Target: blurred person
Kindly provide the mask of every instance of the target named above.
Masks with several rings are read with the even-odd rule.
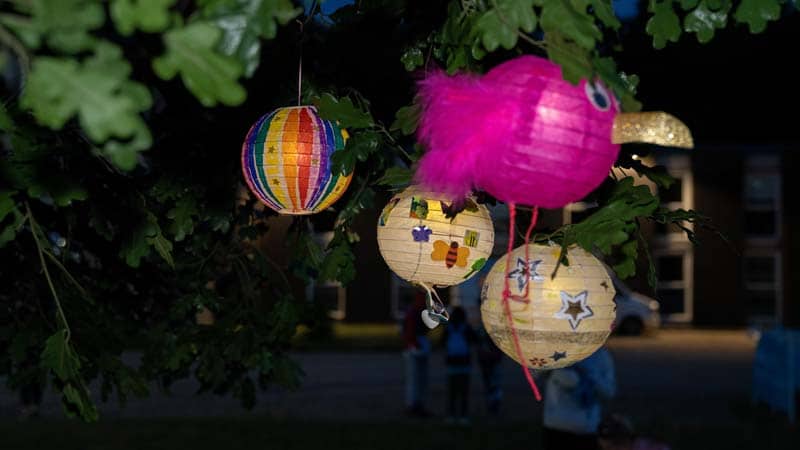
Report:
[[[598,446],[600,450],[670,450],[668,446],[662,443],[639,437],[637,437],[631,422],[626,418],[616,414],[609,416],[600,423],[598,430]]]
[[[428,329],[422,320],[421,313],[426,309],[425,296],[422,292],[417,292],[413,302],[406,311],[403,324],[403,328],[405,371],[405,390],[406,412],[409,416],[420,417],[426,417],[431,416],[425,406],[425,400],[427,396],[428,382],[428,360],[431,350],[431,343],[427,336]]]
[[[445,344],[446,356],[446,365],[448,385],[448,421],[468,424],[469,388],[471,365],[471,348],[476,339],[474,330],[468,324],[465,310],[460,306],[455,306],[452,311],[444,333],[443,340]]]
[[[544,398],[544,420],[543,439],[545,449],[574,450],[598,449],[598,429],[603,412],[603,403],[615,395],[616,386],[613,360],[606,347],[602,347],[589,357],[567,368],[553,370],[547,379]]]
[[[476,332],[477,340],[477,353],[479,366],[483,383],[486,407],[489,415],[498,415],[503,394],[500,379],[500,364],[503,357],[503,353],[497,346],[486,331],[484,327],[480,327]]]

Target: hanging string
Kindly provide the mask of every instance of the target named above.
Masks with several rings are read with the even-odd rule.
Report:
[[[298,65],[297,98],[297,105],[301,107],[302,93],[302,77],[303,55],[303,22],[298,21],[300,26],[300,34],[301,34],[299,46],[299,61]]]
[[[532,209],[532,215],[530,223],[526,232],[524,240],[525,252],[525,270],[530,271],[529,244],[532,231],[537,223],[539,210],[537,205]],[[525,292],[523,298],[527,300],[529,298],[529,294],[530,282],[526,283]],[[527,273],[529,278],[535,274]]]
[[[537,401],[541,401],[541,395],[531,374],[524,362],[524,357],[516,328],[515,328],[509,302],[510,294],[510,286],[509,275],[512,259],[511,253],[513,249],[515,228],[516,208],[514,203],[509,203],[509,232],[508,247],[504,281],[504,289],[502,293],[502,301],[505,313],[512,336],[516,352],[527,381]],[[530,234],[535,224],[535,219],[538,218],[538,210],[535,210],[532,220],[526,235],[526,265],[527,263],[527,242]],[[528,292],[526,288],[526,297]]]

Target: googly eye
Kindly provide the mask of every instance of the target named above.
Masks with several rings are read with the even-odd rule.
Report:
[[[596,84],[592,82],[587,82],[585,85],[585,92],[588,99],[597,110],[602,111],[608,111],[611,106],[611,100],[609,95],[605,88],[600,84]]]

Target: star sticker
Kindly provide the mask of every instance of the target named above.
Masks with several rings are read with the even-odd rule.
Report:
[[[567,354],[564,350],[564,352],[560,352],[556,351],[551,357],[554,361],[557,361],[561,359],[566,358]]]
[[[268,153],[273,154],[276,152],[276,148],[274,146],[270,146],[268,149]]]
[[[315,166],[319,164],[319,159],[317,158],[312,158],[311,161],[312,165],[316,165]]]
[[[543,277],[537,273],[537,268],[542,262],[542,260],[528,260],[528,267],[526,267],[525,259],[519,258],[517,260],[516,268],[508,273],[508,278],[516,281],[518,285],[518,291],[524,291],[529,279],[540,282],[545,280]]]
[[[605,290],[607,292],[609,288],[607,281],[604,281],[601,283],[600,284]]]
[[[568,320],[573,331],[575,331],[583,319],[593,316],[593,312],[587,304],[588,296],[588,291],[583,291],[578,294],[573,296],[564,291],[560,292],[562,303],[562,307],[553,317]]]
[[[273,184],[277,185],[276,186],[280,185],[280,180],[276,178],[277,179],[273,179]]]

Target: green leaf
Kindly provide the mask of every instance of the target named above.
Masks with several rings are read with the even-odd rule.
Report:
[[[111,16],[119,32],[123,35],[130,35],[137,29],[147,33],[154,33],[163,31],[170,25],[170,9],[176,0],[113,0],[110,9]]]
[[[237,80],[242,74],[242,67],[235,58],[219,53],[215,50],[222,36],[222,31],[211,23],[202,21],[169,30],[163,37],[166,50],[164,54],[153,61],[153,69],[159,77],[166,80],[172,79],[179,73],[186,88],[207,108],[220,103],[231,106],[240,104],[246,99],[246,92]]]
[[[447,19],[439,32],[434,35],[434,42],[438,44],[433,51],[434,57],[445,61],[447,71],[450,75],[463,68],[470,66],[473,61],[474,54],[479,57],[481,52],[476,52],[478,40],[475,33],[475,22],[480,16],[476,14],[467,13],[462,10],[459,2],[453,1],[448,5],[447,14]]]
[[[755,34],[763,32],[766,28],[767,22],[777,20],[780,16],[781,9],[779,0],[742,0],[737,9],[734,16],[738,23],[747,23],[751,33]]]
[[[273,39],[277,33],[278,25],[285,25],[295,18],[302,12],[302,8],[294,6],[290,0],[215,0],[205,2],[203,9],[204,17],[212,22],[224,32],[217,50],[226,55],[236,57],[244,68],[244,75],[249,78],[253,75],[260,62],[261,56],[261,45],[262,39]]]
[[[323,281],[329,280],[334,281],[338,280],[343,284],[347,284],[355,278],[356,271],[355,268],[355,256],[347,242],[341,241],[332,247],[329,247],[327,254],[321,265],[318,280]]]
[[[187,234],[192,234],[194,227],[194,218],[198,213],[196,202],[194,198],[190,196],[184,196],[177,201],[174,208],[170,209],[167,213],[167,217],[173,220],[169,227],[168,231],[174,235],[175,241],[182,241]]]
[[[13,131],[15,127],[14,122],[8,111],[6,106],[2,103],[0,103],[0,130],[4,131],[9,132]]]
[[[401,61],[407,71],[411,72],[424,64],[424,59],[423,54],[421,49],[417,47],[414,47],[406,51],[405,51],[401,57]]]
[[[394,122],[390,126],[390,131],[395,131],[399,130],[404,135],[411,135],[416,131],[422,111],[422,105],[416,102],[408,106],[401,107],[396,113]]]
[[[65,385],[62,390],[62,401],[65,413],[69,417],[74,417],[76,412],[81,419],[87,422],[94,422],[98,420],[99,416],[95,406],[91,400],[88,390],[83,386],[77,387],[70,383]]]
[[[674,42],[678,42],[682,32],[679,19],[673,8],[673,0],[653,0],[650,4],[649,9],[653,14],[646,24],[646,32],[653,37],[653,46],[657,49],[663,49],[668,41]]]
[[[655,211],[659,203],[658,198],[652,194],[647,186],[641,185],[635,186],[633,177],[626,177],[619,181],[615,186],[607,203],[583,221],[570,227],[569,233],[570,239],[566,239],[566,244],[578,243],[582,247],[588,251],[599,250],[605,254],[609,254],[614,246],[622,244],[630,239],[630,235],[636,228],[635,221],[637,217],[648,216]]]
[[[343,97],[338,99],[329,93],[324,93],[319,97],[315,97],[313,102],[316,106],[321,117],[324,119],[336,122],[343,128],[352,129],[366,128],[374,125],[374,121],[370,113],[354,105],[352,101],[349,97]]]
[[[594,13],[601,22],[613,30],[617,30],[622,26],[615,14],[610,0],[591,0],[590,4]]]
[[[0,222],[4,220],[6,216],[16,210],[16,203],[13,198],[17,191],[8,191],[2,190],[0,193]]]
[[[593,64],[598,74],[605,84],[610,87],[621,101],[623,111],[639,111],[642,105],[635,97],[638,81],[638,77],[634,75],[626,75],[618,72],[613,58],[607,57],[593,59]]]
[[[40,362],[42,367],[53,371],[58,378],[65,382],[69,380],[80,376],[79,372],[81,365],[78,356],[69,343],[67,339],[67,331],[64,329],[60,329],[47,339],[43,350],[40,357]]]
[[[36,49],[44,43],[51,49],[65,53],[76,53],[90,49],[96,44],[96,40],[90,33],[104,25],[106,17],[102,4],[95,0],[31,0],[27,2],[17,2],[29,6],[24,12],[30,14],[30,18],[9,14],[3,14],[0,21],[14,31],[27,46]]]
[[[398,187],[403,187],[408,186],[411,182],[413,175],[412,169],[408,168],[395,166],[387,169],[382,177],[375,182],[379,185]]]
[[[0,248],[4,247],[7,243],[15,239],[17,233],[24,219],[24,214],[19,210],[12,196],[17,193],[14,191],[0,191]],[[12,220],[7,220],[9,216]]]
[[[581,9],[576,9],[571,2],[560,0],[545,0],[543,3],[543,10],[541,14],[541,25],[546,34],[556,31],[569,40],[573,41],[581,47],[588,50],[594,49],[596,42],[602,38],[602,33],[595,24],[594,17],[589,14],[585,7]]]
[[[563,35],[556,31],[550,31],[545,36],[545,42],[547,46],[548,59],[561,66],[564,79],[576,85],[582,79],[589,79],[592,75],[593,69],[588,51],[572,42],[566,41]]]
[[[638,175],[649,179],[661,188],[668,188],[676,182],[675,178],[670,175],[664,166],[657,166],[651,167],[644,165],[640,160],[624,160],[618,165],[621,167],[630,168],[636,171]]]
[[[147,213],[145,220],[138,224],[133,230],[130,236],[121,247],[120,256],[125,258],[127,264],[132,267],[139,267],[142,258],[146,257],[150,252],[150,247],[156,245],[155,240],[162,234],[156,218],[152,213]],[[157,244],[161,247],[161,251],[165,250],[168,246],[162,242]],[[164,258],[169,263],[170,258]]]
[[[700,0],[680,0],[680,4],[682,9],[685,11],[687,11],[694,8],[698,5],[699,1]]]
[[[626,242],[620,246],[620,252],[622,256],[621,261],[616,264],[612,268],[620,279],[626,279],[636,274],[636,262],[638,255],[638,242],[635,236],[633,239]]]
[[[343,174],[348,174],[353,172],[357,161],[365,161],[374,153],[378,151],[380,142],[380,137],[377,132],[371,131],[363,131],[355,134],[351,136],[343,150],[334,152],[332,156],[332,171],[338,171]]]
[[[728,3],[725,8],[721,10],[715,11],[708,9],[706,1],[702,1],[699,6],[685,17],[684,24],[684,29],[688,32],[692,32],[696,33],[698,41],[702,43],[707,43],[712,39],[715,33],[715,29],[724,29],[727,24],[727,17],[730,6]]]
[[[170,267],[174,269],[175,267],[174,261],[172,255],[172,251],[173,247],[171,242],[167,239],[159,232],[155,237],[149,238],[147,240],[149,244],[153,246],[156,251],[167,263]]]
[[[492,3],[493,7],[483,14],[477,21],[475,25],[475,31],[486,49],[490,52],[494,51],[500,46],[506,49],[510,49],[516,46],[519,30],[529,33],[535,30],[537,23],[537,17],[533,9],[533,0],[498,0]]]
[[[149,94],[143,86],[128,80],[130,65],[123,58],[119,48],[109,45],[99,46],[96,55],[81,64],[72,59],[41,57],[34,60],[29,78],[21,100],[22,107],[31,109],[38,122],[54,129],[60,129],[73,117],[77,115],[80,124],[90,138],[97,143],[102,143],[113,137],[125,139],[144,133],[149,140],[149,132],[139,113],[150,106]]]

